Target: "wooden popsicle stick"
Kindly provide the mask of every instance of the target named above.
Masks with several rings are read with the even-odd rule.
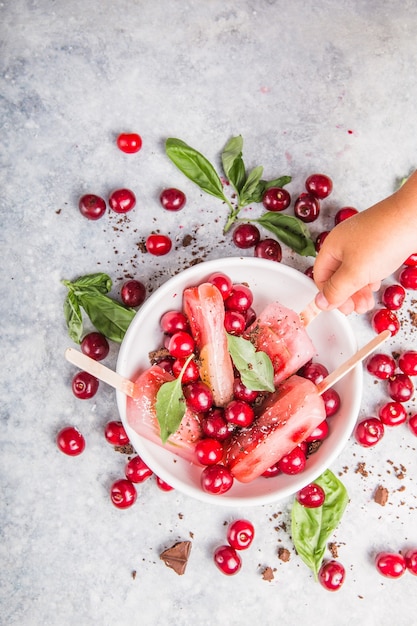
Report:
[[[359,363],[365,359],[370,354],[391,336],[391,333],[388,329],[380,333],[348,359],[348,360],[343,363],[317,385],[317,390],[320,395],[335,384],[339,380],[355,367]]]
[[[303,325],[306,326],[320,313],[323,311],[318,308],[316,304],[314,298],[305,308],[299,315]]]
[[[123,377],[114,371],[88,356],[73,348],[68,348],[65,352],[65,357],[69,362],[92,375],[116,389],[133,398],[135,397],[135,383]]]

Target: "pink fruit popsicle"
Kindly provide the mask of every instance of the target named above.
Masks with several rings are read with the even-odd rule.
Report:
[[[273,302],[266,306],[252,325],[245,331],[245,337],[251,340],[257,351],[263,351],[270,357],[274,370],[274,382],[275,386],[296,372],[313,357],[316,351],[310,338],[307,333],[303,321],[297,313],[277,302]]]
[[[225,456],[225,462],[235,478],[241,482],[249,482],[260,476],[270,467],[295,448],[296,445],[305,440],[318,425],[326,418],[325,405],[313,382],[307,379],[294,375],[282,383],[276,391],[269,396],[261,407],[259,416],[250,428],[241,430],[238,434],[234,436],[226,449]]]
[[[200,368],[200,374],[202,381],[210,387],[213,395],[214,404],[219,407],[225,406],[233,397],[234,372],[230,355],[228,351],[227,340],[224,324],[225,311],[223,298],[218,288],[209,283],[203,283],[198,286],[185,289],[183,296],[183,308],[189,322],[192,334],[199,352]]]
[[[192,463],[196,463],[195,451],[195,444],[201,437],[202,433],[200,423],[200,416],[187,408],[178,430],[172,434],[166,443],[162,444],[159,425],[156,414],[156,397],[159,389],[163,383],[174,380],[173,376],[157,365],[154,365],[140,374],[135,381],[135,392],[134,397],[126,397],[126,414],[127,422],[136,433],[144,438],[153,442]]]

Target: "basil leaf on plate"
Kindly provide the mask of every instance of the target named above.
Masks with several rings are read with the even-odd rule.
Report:
[[[77,297],[71,292],[69,292],[64,302],[64,314],[70,338],[76,343],[81,343],[83,332],[83,324],[82,315]]]
[[[155,406],[157,419],[160,427],[160,436],[163,443],[166,443],[170,435],[175,433],[178,429],[184,416],[186,409],[186,404],[182,389],[182,378],[185,370],[193,356],[191,354],[187,359],[179,375],[175,380],[166,382],[162,384],[157,393],[156,402]]]
[[[309,231],[305,224],[294,216],[270,211],[265,213],[259,218],[253,221],[259,224],[276,235],[277,238],[296,252],[303,256],[315,256],[316,252],[314,244]]]
[[[313,481],[322,487],[325,493],[325,500],[322,506],[315,508],[309,508],[302,505],[296,500],[294,500],[291,513],[291,531],[293,542],[297,552],[306,565],[312,570],[316,580],[323,559],[328,539],[341,520],[349,499],[346,489],[343,484],[329,469]]]
[[[221,181],[216,171],[209,161],[202,154],[181,140],[174,138],[168,138],[166,141],[166,152],[168,156],[181,172],[204,191],[230,204],[224,195]]]
[[[243,384],[250,390],[273,392],[275,389],[273,381],[274,377],[273,365],[269,357],[265,352],[257,351],[251,342],[241,337],[235,336],[227,333],[228,349],[234,365],[239,372]]]

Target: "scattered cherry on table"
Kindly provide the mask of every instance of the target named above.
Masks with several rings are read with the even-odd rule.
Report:
[[[271,238],[265,238],[258,243],[255,247],[254,256],[260,258],[267,259],[272,261],[281,262],[282,258],[282,249],[278,241]]]
[[[117,508],[124,509],[128,508],[134,504],[137,498],[137,493],[136,489],[134,485],[130,480],[126,479],[117,479],[112,485],[110,489],[110,497],[112,502]]]
[[[375,417],[368,417],[358,423],[355,428],[354,435],[357,442],[364,447],[371,447],[377,444],[382,438],[384,434],[384,426],[381,420]]]
[[[270,211],[282,211],[289,207],[291,202],[291,197],[289,193],[286,189],[278,187],[271,187],[264,192],[262,199],[263,206]]]
[[[79,203],[79,210],[81,214],[85,217],[90,220],[97,220],[101,218],[104,214],[106,210],[106,204],[104,199],[94,194],[85,194],[80,198]]]
[[[67,426],[59,431],[56,438],[57,445],[60,450],[64,453],[69,456],[76,456],[80,454],[84,451],[85,447],[85,441],[84,437],[80,431],[75,427],[71,426]]]
[[[404,557],[399,553],[385,551],[380,553],[376,556],[375,563],[376,567],[380,574],[386,577],[391,578],[397,578],[401,576],[405,573],[406,569],[406,561]]]
[[[89,399],[93,397],[96,393],[98,389],[99,385],[99,380],[91,374],[84,371],[80,371],[75,374],[72,380],[72,390],[75,396],[80,399]]]
[[[330,591],[336,591],[341,588],[344,582],[345,578],[345,569],[343,565],[339,562],[335,560],[330,560],[324,562],[320,568],[318,575],[318,579],[321,585],[326,589]]]
[[[142,140],[141,136],[136,133],[122,133],[118,135],[116,142],[119,149],[123,152],[128,154],[137,153],[141,149],[142,145]]]
[[[109,344],[106,338],[102,333],[96,332],[91,332],[84,336],[81,342],[80,346],[81,350],[84,354],[97,361],[104,360],[102,359],[106,358],[109,352]]]
[[[105,438],[110,445],[119,446],[123,446],[129,444],[129,438],[123,425],[121,421],[113,420],[108,422],[105,426],[104,431]]]
[[[229,524],[227,531],[227,540],[231,547],[232,547],[236,550],[245,550],[252,544],[255,533],[254,525],[247,519],[237,519]]]
[[[160,200],[161,204],[166,210],[173,211],[177,211],[181,210],[184,206],[186,202],[186,197],[184,193],[180,190],[176,188],[167,188],[162,191],[160,195]]]
[[[133,279],[128,281],[127,281],[122,285],[121,292],[121,298],[124,305],[135,308],[139,306],[143,303],[146,298],[146,288],[143,283],[137,280]]]
[[[307,192],[319,199],[324,199],[328,197],[331,193],[333,188],[333,184],[331,179],[327,175],[321,174],[312,174],[306,179],[305,183],[305,187]]]
[[[160,234],[152,234],[147,237],[146,242],[146,248],[149,253],[155,256],[162,256],[170,252],[172,245],[172,241],[168,236]]]
[[[303,506],[307,508],[317,508],[323,505],[325,498],[325,493],[322,487],[315,483],[310,483],[304,487],[296,493],[296,498],[299,503]]]
[[[120,214],[124,214],[128,212],[133,209],[136,204],[136,199],[135,195],[132,190],[126,189],[117,189],[110,194],[109,201],[109,205],[111,209],[115,212]]]

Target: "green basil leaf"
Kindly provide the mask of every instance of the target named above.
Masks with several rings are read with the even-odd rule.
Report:
[[[64,302],[64,314],[70,338],[76,343],[81,343],[83,332],[83,321],[79,303],[76,296],[71,292],[69,292]]]
[[[328,539],[339,523],[349,500],[346,489],[343,484],[330,470],[326,470],[323,474],[314,481],[322,487],[325,493],[325,501],[321,507],[313,508],[305,507],[295,500],[292,507],[291,518],[293,543],[299,555],[305,563],[313,572],[316,579],[323,559]]]
[[[260,180],[257,186],[252,195],[251,202],[261,202],[264,194],[266,190],[272,187],[276,187],[281,188],[292,181],[292,176],[281,176],[281,177],[268,181],[264,180]]]
[[[247,177],[246,181],[240,193],[240,205],[245,206],[254,200],[252,196],[258,185],[262,175],[263,171],[263,166],[257,166],[251,170]]]
[[[300,220],[294,216],[274,212],[270,211],[265,213],[259,218],[254,221],[273,233],[285,244],[298,253],[303,256],[315,256],[316,252],[314,244],[309,231],[305,224]]]
[[[103,273],[96,273],[94,274],[89,274],[78,278],[72,282],[66,280],[62,281],[68,288],[75,291],[80,290],[84,290],[88,289],[93,288],[93,290],[105,294],[111,290],[112,286],[112,280],[107,274]]]
[[[257,351],[251,342],[241,337],[231,335],[227,333],[228,349],[234,365],[239,372],[243,383],[250,390],[274,392],[275,389],[273,381],[274,377],[273,365],[269,357],[265,352]]]
[[[167,155],[183,174],[200,187],[204,191],[218,198],[228,202],[223,192],[223,187],[220,178],[211,163],[200,153],[179,139],[171,138],[166,139],[166,151]]]
[[[186,408],[185,400],[182,389],[182,378],[185,370],[193,356],[194,355],[190,355],[184,364],[179,376],[175,380],[164,383],[158,390],[155,404],[157,418],[160,428],[160,434],[162,442],[166,443],[170,435],[177,431],[185,414]]]
[[[242,156],[243,143],[243,139],[241,135],[233,137],[229,140],[224,148],[221,156],[223,168],[226,176],[238,194],[239,195],[245,183],[246,177],[245,167]]]
[[[79,301],[81,305],[85,310],[92,323],[96,329],[110,339],[117,342],[121,342],[136,312],[135,310],[124,306],[106,295],[99,293],[90,293],[86,292],[79,295]]]

